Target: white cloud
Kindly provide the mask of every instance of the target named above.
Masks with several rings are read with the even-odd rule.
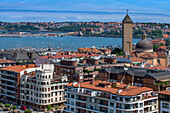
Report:
[[[32,22],[42,21],[40,22],[47,21],[45,22],[54,21],[58,22],[65,21],[102,21],[108,21],[117,22],[121,22],[125,15],[125,13],[119,13],[99,12],[79,12],[80,13],[72,12],[37,12],[31,11],[33,12],[26,11],[28,12],[20,11],[10,11],[0,11],[0,21],[8,21],[12,22],[25,21],[34,21]],[[170,15],[152,14],[129,13],[134,22],[155,22],[170,23]]]

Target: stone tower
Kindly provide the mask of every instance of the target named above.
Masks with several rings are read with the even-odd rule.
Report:
[[[133,32],[132,28],[133,22],[129,16],[127,11],[127,14],[123,20],[122,23],[122,29],[123,31],[122,36],[123,40],[122,41],[122,48],[124,53],[131,52],[132,52],[132,42]]]

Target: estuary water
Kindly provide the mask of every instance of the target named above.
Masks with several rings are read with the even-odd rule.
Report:
[[[84,47],[89,47],[96,46],[94,47],[111,46],[115,46],[117,47],[122,46],[122,38],[118,38],[104,37],[82,37],[70,36],[66,36],[64,37],[24,37],[20,38],[12,37],[0,37],[0,49],[4,49],[21,48],[30,47],[39,49],[40,48],[45,48],[49,47],[54,48],[63,48],[63,50],[77,50],[77,48]],[[141,39],[133,39],[133,44],[138,42]]]

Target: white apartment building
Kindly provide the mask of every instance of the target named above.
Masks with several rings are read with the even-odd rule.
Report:
[[[165,90],[160,92],[159,93],[159,113],[170,113],[170,90]]]
[[[0,96],[2,101],[10,102],[11,103],[20,104],[20,78],[23,76],[25,71],[29,73],[36,70],[36,69],[40,67],[38,67],[35,65],[19,65],[15,66],[12,66],[0,68]]]
[[[107,82],[103,82],[99,80],[91,82],[71,83],[70,82],[67,86],[67,90],[65,91],[67,94],[66,98],[67,100],[66,104],[67,106],[64,111],[66,113],[158,113],[158,99],[157,95],[151,88],[134,86],[126,85],[121,83]]]
[[[41,67],[35,71],[36,72],[28,73],[27,73],[21,77],[20,86],[20,101],[21,105],[27,106],[32,108],[38,111],[47,111],[47,105],[51,105],[52,107],[55,105],[59,105],[65,102],[66,101],[64,98],[64,89],[66,86],[68,81],[66,76],[61,76],[53,75],[54,71],[54,65],[52,64],[44,64],[39,66]]]

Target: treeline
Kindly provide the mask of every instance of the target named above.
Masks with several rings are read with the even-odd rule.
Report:
[[[156,26],[160,25],[158,26],[162,26],[160,27],[163,28],[167,25],[169,29],[170,28],[170,24],[168,23],[144,23],[147,25]]]
[[[48,31],[59,32],[71,32],[80,31],[82,27],[83,28],[99,28],[99,26],[83,25],[72,25],[70,26],[65,26],[58,28],[52,28],[48,27],[47,29]]]
[[[4,27],[0,29],[11,31],[34,31],[41,30],[39,28],[29,25],[6,25],[8,26],[4,26]]]
[[[147,33],[148,38],[149,37],[154,37],[152,36],[157,37],[162,37],[163,36],[163,32],[160,30],[153,30],[149,31],[146,31]],[[138,29],[133,31],[135,33],[132,35],[137,36],[141,37],[143,33],[142,29]]]

